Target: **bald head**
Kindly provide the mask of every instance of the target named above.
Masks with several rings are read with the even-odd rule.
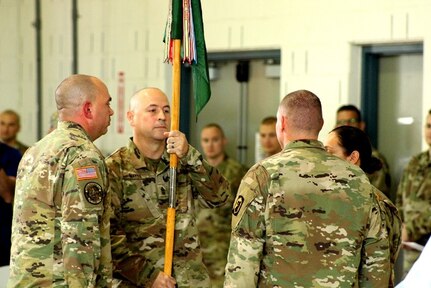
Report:
[[[111,97],[105,84],[99,79],[95,77],[86,75],[72,75],[61,82],[57,88],[55,94],[58,112],[58,119],[61,121],[69,121],[79,124],[88,134],[93,141],[107,132],[107,129],[110,124],[110,118],[114,113],[110,106]]]
[[[160,99],[162,99],[168,102],[168,99],[165,93],[161,90],[157,88],[153,87],[148,87],[139,90],[131,97],[129,105],[129,110],[131,111],[135,111],[139,109],[143,103],[151,102],[151,99],[155,98]]]
[[[69,115],[79,110],[80,108],[86,101],[93,102],[99,92],[101,87],[107,88],[98,78],[91,76],[77,74],[79,75],[73,75],[63,80],[57,88],[55,93],[55,97],[58,111],[60,112],[59,118],[62,119],[61,115]]]

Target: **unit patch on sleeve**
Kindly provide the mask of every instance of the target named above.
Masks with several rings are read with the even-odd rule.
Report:
[[[233,207],[232,214],[233,212],[233,215],[237,216],[239,212],[240,211],[242,206],[244,203],[244,197],[240,195],[237,199]]]
[[[104,193],[102,189],[101,185],[95,182],[90,182],[85,185],[84,190],[84,194],[87,201],[91,204],[96,205],[101,203],[104,197]]]
[[[98,178],[96,166],[87,166],[85,167],[75,168],[75,173],[78,181],[85,180],[96,179]]]

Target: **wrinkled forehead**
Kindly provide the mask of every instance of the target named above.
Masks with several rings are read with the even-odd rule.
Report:
[[[131,109],[137,108],[137,107],[145,109],[146,108],[154,106],[155,107],[165,108],[169,108],[170,107],[169,102],[167,97],[164,93],[157,89],[146,89],[148,90],[144,90],[133,96],[130,103]]]

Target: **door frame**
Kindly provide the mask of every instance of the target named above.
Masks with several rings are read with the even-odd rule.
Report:
[[[378,148],[378,113],[379,103],[378,99],[379,67],[379,58],[387,56],[394,56],[410,54],[419,54],[423,55],[423,42],[413,42],[415,43],[387,44],[378,44],[362,45],[362,51],[361,104],[361,112],[363,120],[367,123],[366,130],[374,147]]]

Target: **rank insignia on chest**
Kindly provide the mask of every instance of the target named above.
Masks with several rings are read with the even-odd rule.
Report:
[[[85,166],[87,167],[83,167],[77,168],[75,169],[75,173],[78,181],[85,180],[93,179],[97,179],[98,178],[96,166]]]
[[[90,182],[85,185],[84,190],[84,194],[87,201],[91,204],[96,205],[102,202],[102,201],[104,197],[104,193],[102,189],[101,185],[95,182]]]

